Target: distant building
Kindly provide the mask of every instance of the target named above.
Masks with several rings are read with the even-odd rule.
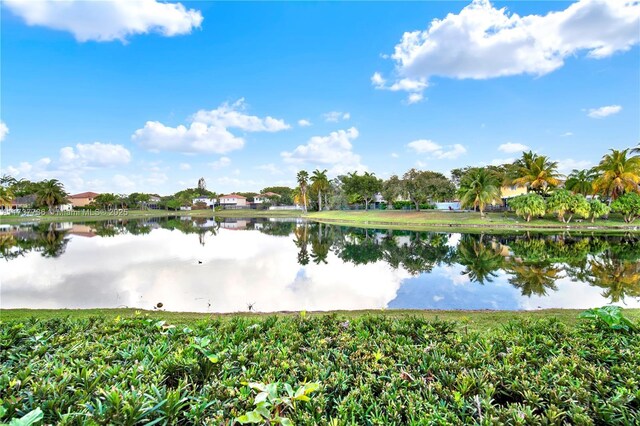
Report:
[[[220,206],[239,207],[247,207],[247,201],[246,197],[236,194],[225,195],[220,197]]]
[[[68,198],[73,207],[83,207],[88,205],[94,201],[96,197],[101,194],[93,192],[85,192],[77,194],[71,195]]]
[[[15,197],[11,202],[11,209],[19,209],[34,208],[36,201],[36,197],[35,193],[30,195]]]
[[[265,193],[254,196],[254,200],[253,203],[256,204],[261,204],[266,202],[270,202],[274,197],[280,198],[282,196],[278,194],[271,192],[267,192]]]
[[[198,197],[191,200],[194,205],[198,203],[202,203],[206,204],[208,208],[212,208],[216,205],[217,201],[217,199],[216,198],[202,197]]]

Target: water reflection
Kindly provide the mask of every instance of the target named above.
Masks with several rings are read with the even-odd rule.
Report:
[[[636,235],[601,236],[564,233],[555,235],[521,233],[509,235],[457,234],[380,230],[340,227],[294,220],[260,220],[170,217],[145,220],[106,221],[89,224],[55,223],[7,227],[0,232],[1,255],[7,263],[3,266],[2,307],[100,307],[131,306],[148,308],[161,300],[169,310],[220,311],[246,310],[247,304],[255,303],[254,309],[261,311],[312,309],[317,310],[383,308],[499,309],[534,309],[538,307],[570,307],[583,308],[610,303],[640,306],[640,241]]]

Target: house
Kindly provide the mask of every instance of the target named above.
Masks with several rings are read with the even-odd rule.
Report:
[[[192,204],[203,203],[209,208],[213,208],[217,202],[217,198],[204,197],[199,197],[195,198],[192,200]]]
[[[36,201],[36,197],[35,193],[30,195],[15,197],[11,202],[11,209],[23,209],[34,208]]]
[[[271,192],[268,192],[254,196],[254,200],[253,203],[256,204],[261,204],[266,202],[270,202],[274,197],[278,197],[277,198],[281,197],[279,194]]]
[[[241,207],[247,207],[247,201],[246,197],[236,194],[225,195],[220,197],[220,206]]]
[[[94,201],[96,197],[101,194],[93,192],[85,192],[77,194],[71,195],[68,198],[73,207],[83,207],[88,205]]]

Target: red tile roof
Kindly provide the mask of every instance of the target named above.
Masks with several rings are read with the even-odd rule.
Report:
[[[94,198],[99,195],[101,195],[99,193],[91,192],[85,192],[77,194],[71,195],[67,198]]]
[[[228,194],[230,195],[226,195],[219,197],[222,198],[237,198],[246,199],[246,197],[236,194]]]

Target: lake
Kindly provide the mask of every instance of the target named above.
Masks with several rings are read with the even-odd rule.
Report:
[[[297,219],[232,219],[165,217],[155,219],[112,221],[82,224],[72,223],[5,225],[0,234],[2,264],[0,298],[1,308],[104,308],[129,307],[152,309],[159,302],[165,310],[204,312],[388,309],[466,309],[533,310],[543,308],[588,308],[612,303],[628,307],[640,307],[640,237],[636,235],[600,236],[581,233],[544,234],[521,232],[506,234],[463,234],[362,229],[320,224]]]

